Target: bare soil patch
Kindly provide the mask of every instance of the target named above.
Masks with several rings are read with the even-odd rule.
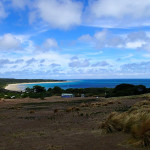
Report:
[[[130,136],[121,132],[110,134],[102,135],[99,129],[100,122],[107,117],[110,113],[115,111],[120,112],[126,111],[133,105],[137,102],[150,99],[150,94],[144,94],[146,95],[124,97],[114,98],[99,98],[97,99],[93,97],[87,98],[65,98],[55,97],[45,98],[45,100],[35,99],[10,99],[0,100],[0,150],[65,150],[137,150],[141,148],[135,148],[128,145],[123,144]]]

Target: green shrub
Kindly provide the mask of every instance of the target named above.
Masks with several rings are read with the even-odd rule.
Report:
[[[52,89],[52,93],[55,95],[56,94],[61,94],[62,93],[62,89],[60,87],[56,86]]]

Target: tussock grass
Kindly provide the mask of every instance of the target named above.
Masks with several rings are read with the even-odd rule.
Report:
[[[122,102],[114,101],[110,100],[112,101],[100,102],[94,102],[89,105],[92,107],[98,107],[105,106],[112,105],[116,103],[117,104],[122,104],[120,103]]]
[[[59,110],[58,109],[54,109],[54,113],[58,113]]]
[[[123,131],[131,134],[132,135],[132,139],[129,143],[136,146],[140,146],[149,147],[150,145],[150,101],[144,101],[137,103],[127,111],[122,113],[114,112],[110,114],[106,120],[101,123],[100,128],[106,133],[110,133],[118,131]]]
[[[32,114],[36,112],[34,110],[30,110],[29,113]]]
[[[68,107],[66,110],[66,112],[70,113],[69,112],[79,111],[81,110],[77,107]]]
[[[89,104],[85,103],[82,103],[81,102],[80,107],[89,107]]]

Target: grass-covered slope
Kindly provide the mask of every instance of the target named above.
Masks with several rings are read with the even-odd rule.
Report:
[[[149,147],[150,145],[150,101],[143,101],[138,103],[137,103],[127,111],[122,113],[115,112],[111,113],[105,121],[101,123],[101,129],[107,133],[115,132],[117,131],[121,131],[129,133],[133,136],[132,137],[128,143],[137,146],[142,146]]]

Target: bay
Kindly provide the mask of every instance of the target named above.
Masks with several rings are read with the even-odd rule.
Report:
[[[69,82],[53,83],[45,83],[23,84],[18,86],[23,89],[24,89],[28,87],[31,88],[35,85],[39,85],[45,87],[46,89],[56,87],[54,86],[58,86],[62,88],[62,89],[73,88],[101,88],[105,87],[110,88],[114,88],[115,86],[123,83],[137,85],[145,85],[148,89],[150,86],[150,79],[74,79],[70,80],[66,80]]]

